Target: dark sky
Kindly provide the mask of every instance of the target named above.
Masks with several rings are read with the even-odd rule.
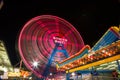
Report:
[[[5,44],[11,61],[13,65],[17,64],[19,61],[19,53],[16,51],[17,47],[16,48],[18,36],[21,29],[26,22],[32,18],[38,16],[46,14],[54,15],[62,18],[66,20],[72,24],[79,32],[81,35],[83,39],[85,44],[89,44],[92,47],[100,38],[108,29],[109,27],[114,26],[118,26],[120,22],[119,18],[120,18],[119,14],[120,8],[119,9],[120,1],[118,0],[92,0],[76,0],[76,2],[72,0],[73,1],[66,1],[66,2],[59,0],[54,1],[52,0],[4,0],[4,4],[1,10],[0,11],[0,39],[4,41]]]

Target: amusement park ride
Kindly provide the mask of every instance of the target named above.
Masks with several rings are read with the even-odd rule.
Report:
[[[79,51],[79,50],[83,48],[84,44],[82,38],[77,30],[68,22],[63,19],[60,18],[55,16],[49,15],[41,15],[43,16],[38,16],[32,19],[25,24],[20,33],[18,44],[20,54],[22,59],[24,63],[27,67],[29,69],[36,75],[41,78],[42,77],[46,77],[50,72],[55,73],[57,73],[56,65],[56,61],[61,61],[73,55]],[[36,66],[32,65],[35,63],[39,64]]]
[[[79,70],[83,70],[90,67],[94,65],[94,66],[98,65],[115,60],[116,60],[120,59],[120,53],[119,55],[120,49],[120,40],[119,42],[120,36],[119,32],[120,30],[116,27],[111,27],[95,45],[94,45],[91,49],[89,45],[84,45],[83,39],[82,38],[78,31],[68,22],[65,20],[56,16],[50,15],[42,15],[34,18],[33,18],[24,25],[20,33],[18,43],[19,52],[22,59],[22,60],[28,69],[32,71],[34,74],[40,78],[46,78],[52,71],[52,73],[56,73],[59,71],[65,71],[66,73],[70,73]]]
[[[80,70],[83,70],[93,66],[95,66],[109,62],[113,61],[118,60],[120,59],[120,41],[119,28],[115,27],[112,27],[108,29],[108,30],[103,36],[93,47],[94,48],[90,48],[90,46],[88,45],[84,46],[79,52],[74,55],[69,57],[69,58],[66,59],[61,62],[57,62],[59,63],[57,65],[59,70],[65,70],[68,74],[68,72],[72,72]]]

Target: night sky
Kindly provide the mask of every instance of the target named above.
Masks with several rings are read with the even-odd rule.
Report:
[[[108,29],[109,27],[114,26],[119,26],[120,22],[120,18],[119,14],[120,9],[119,4],[120,6],[120,1],[118,0],[98,0],[94,1],[90,0],[79,0],[75,2],[74,0],[68,2],[67,0],[66,2],[59,0],[54,1],[52,0],[11,0],[4,0],[4,4],[1,10],[0,11],[0,40],[3,40],[5,44],[6,48],[8,52],[9,57],[13,65],[16,65],[19,61],[19,53],[17,49],[17,40],[19,36],[19,33],[25,23],[32,18],[38,16],[47,14],[50,15],[54,15],[62,18],[66,20],[72,24],[78,31],[82,37],[84,41],[85,44],[89,44],[92,47],[102,36]]]

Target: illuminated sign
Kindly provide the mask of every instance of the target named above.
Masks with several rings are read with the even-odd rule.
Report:
[[[68,40],[64,38],[54,37],[53,38],[55,43],[65,44],[67,41]]]

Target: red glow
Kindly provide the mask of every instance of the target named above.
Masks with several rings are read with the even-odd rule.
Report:
[[[84,46],[84,42],[83,42],[82,38],[77,30],[68,22],[63,19],[60,18],[55,16],[49,15],[41,15],[43,16],[38,16],[34,18],[33,18],[24,25],[21,31],[19,36],[19,40],[18,45],[20,54],[23,61],[27,67],[29,69],[39,77],[42,77],[42,75],[41,75],[45,68],[52,51],[55,47],[55,43],[54,42],[53,37],[60,37],[62,39],[66,39],[67,41],[64,45],[65,49],[66,49],[70,56],[78,52]],[[40,63],[39,67],[36,69],[33,68],[32,63],[32,62],[36,60],[41,62],[38,63]],[[62,55],[60,55],[58,53],[58,55],[54,57],[56,60],[60,60],[58,58],[59,55],[62,58]],[[62,41],[64,42],[64,40],[59,40]]]

